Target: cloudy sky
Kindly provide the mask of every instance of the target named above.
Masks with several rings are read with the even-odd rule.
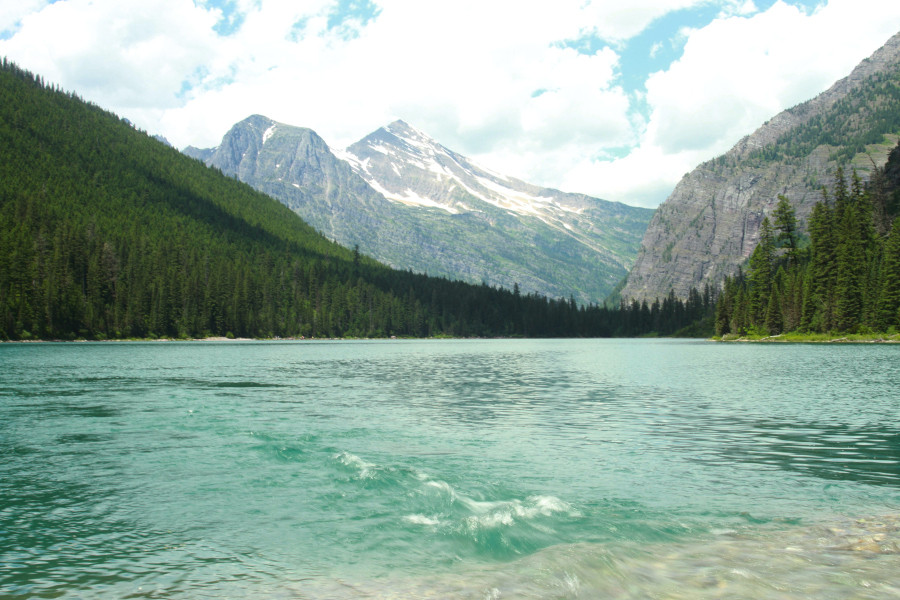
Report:
[[[534,183],[652,208],[664,200],[682,175],[704,160],[717,156],[778,112],[823,91],[900,30],[900,3],[895,0],[560,0],[549,2],[506,0],[19,0],[0,4],[0,55],[172,142],[176,146],[214,147],[231,125],[254,113],[315,130],[334,148],[343,148],[398,117],[487,167]]]

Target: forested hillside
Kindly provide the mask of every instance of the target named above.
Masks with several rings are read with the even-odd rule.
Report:
[[[716,311],[716,330],[719,335],[776,335],[784,332],[845,333],[895,332],[900,325],[900,166],[899,145],[891,152],[884,168],[875,170],[865,187],[854,171],[848,183],[843,170],[838,171],[835,184],[830,192],[823,190],[823,198],[814,207],[810,217],[808,246],[799,234],[795,214],[787,198],[782,197],[773,215],[774,223],[765,218],[762,223],[760,241],[750,258],[747,272],[726,278]]]
[[[46,84],[39,78],[4,60],[0,69],[0,339],[85,339],[221,336],[379,337],[384,336],[610,336],[680,328],[704,307],[666,300],[658,305],[652,319],[636,327],[616,308],[577,305],[573,299],[552,299],[489,286],[467,284],[391,269],[321,237],[284,205],[148,136],[120,118]]]
[[[900,101],[900,82],[896,72],[888,73],[878,73],[865,80],[833,104],[828,112],[816,114],[806,121],[804,125],[781,136],[771,145],[752,152],[748,160],[761,162],[780,160],[790,164],[801,165],[802,158],[811,154],[818,148],[823,146],[831,149],[827,158],[840,164],[846,164],[857,155],[866,153],[868,146],[882,144],[886,135],[900,131],[900,112],[896,109]],[[721,164],[727,162],[731,157],[723,156],[716,160]]]
[[[524,333],[527,315],[547,311],[570,316],[569,303],[518,297],[512,293],[394,272],[322,238],[283,205],[169,148],[106,112],[47,86],[39,79],[4,60],[0,82],[0,338],[100,338],[215,335],[256,336],[427,335]],[[558,330],[550,317],[531,329],[534,334],[575,332],[573,322]]]

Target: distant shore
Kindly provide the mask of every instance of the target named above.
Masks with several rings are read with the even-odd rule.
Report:
[[[867,334],[822,334],[810,333],[806,334],[796,333],[789,333],[772,336],[739,336],[735,334],[727,334],[723,336],[710,338],[711,341],[724,342],[785,343],[900,343],[900,334],[877,333]]]
[[[46,339],[0,340],[0,343],[76,343],[155,342],[246,342],[299,341],[344,341],[377,340],[419,339],[485,339],[483,338],[460,338],[440,337],[418,338],[406,338],[394,336],[366,338],[357,338],[307,337],[303,336],[293,337],[272,337],[258,338],[240,337],[210,336],[199,338],[174,338],[170,337],[148,338],[115,338],[93,339],[80,338],[72,339]]]
[[[305,338],[301,337],[273,338],[254,338],[236,337],[232,338],[223,336],[212,336],[200,338],[122,338],[88,339],[83,338],[73,339],[38,339],[16,340],[0,340],[0,343],[61,343],[126,342],[221,342],[272,341],[326,340],[331,338]]]
[[[371,338],[351,338],[283,337],[261,338],[211,336],[200,338],[118,338],[96,339],[39,339],[17,340],[0,340],[0,343],[39,343],[152,342],[261,342],[284,341],[342,341],[420,339],[426,340],[445,339],[529,339],[527,338],[457,338],[449,337],[409,338],[399,338],[395,336]],[[900,333],[850,334],[808,334],[791,333],[771,336],[725,334],[724,336],[714,336],[705,340],[713,342],[770,343],[814,343],[827,344],[840,343],[869,344],[873,343],[900,344]],[[592,338],[596,339],[630,339],[628,338]]]

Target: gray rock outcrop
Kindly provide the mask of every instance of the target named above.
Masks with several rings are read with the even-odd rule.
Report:
[[[852,73],[815,98],[781,113],[743,139],[724,155],[701,165],[682,179],[654,216],[643,238],[640,252],[621,295],[626,299],[651,300],[674,291],[677,296],[685,298],[691,287],[701,288],[704,284],[719,285],[724,276],[732,274],[744,263],[758,242],[760,222],[777,206],[779,195],[785,195],[794,207],[802,229],[816,201],[822,199],[821,188],[832,184],[838,162],[832,158],[836,147],[827,143],[813,144],[799,156],[796,152],[785,158],[783,150],[791,138],[803,134],[809,139],[811,131],[803,129],[814,121],[851,119],[876,112],[860,109],[850,117],[833,112],[839,104],[846,111],[846,100],[855,92],[889,74],[895,77],[900,70],[900,37],[898,33],[878,51],[855,68]],[[884,146],[871,147],[869,155],[859,154],[851,165],[864,180],[874,165],[882,166],[888,157],[886,149],[897,137],[887,135]],[[861,97],[860,105],[868,101]]]

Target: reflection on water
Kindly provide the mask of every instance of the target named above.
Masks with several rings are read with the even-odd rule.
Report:
[[[864,427],[813,422],[799,423],[792,429],[786,429],[782,423],[760,421],[752,423],[750,430],[751,442],[743,447],[731,447],[723,451],[724,461],[754,461],[822,479],[847,480],[870,484],[897,486],[900,472],[900,434],[896,430],[881,424],[874,423]]]

